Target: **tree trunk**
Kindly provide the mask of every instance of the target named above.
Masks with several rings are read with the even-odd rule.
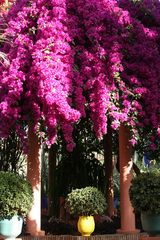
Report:
[[[106,193],[108,208],[108,212],[107,212],[110,217],[112,217],[114,214],[114,197],[113,180],[113,170],[114,164],[113,166],[112,151],[112,133],[111,128],[108,124],[108,129],[107,133],[104,137],[103,139],[104,153],[104,157],[105,171],[105,175],[107,182],[107,186]]]
[[[49,185],[48,184],[49,188],[49,194],[48,199],[49,201],[48,208],[49,206],[48,211],[49,216],[53,216],[55,212],[54,201],[54,191],[55,193],[54,189],[55,177],[56,161],[56,156],[57,148],[55,143],[54,146],[53,144],[49,150],[49,155],[48,159],[49,163],[49,173],[48,177]]]

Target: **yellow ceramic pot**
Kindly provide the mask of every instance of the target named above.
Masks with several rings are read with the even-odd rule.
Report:
[[[94,218],[93,216],[80,216],[78,222],[78,230],[81,234],[83,236],[90,236],[92,232],[94,232],[95,227],[95,223]]]

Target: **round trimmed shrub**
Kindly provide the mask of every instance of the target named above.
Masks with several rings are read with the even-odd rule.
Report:
[[[15,215],[26,216],[30,210],[32,206],[33,202],[33,196],[32,187],[30,183],[25,179],[17,174],[16,174],[12,172],[8,172],[0,171],[0,219],[9,218]]]

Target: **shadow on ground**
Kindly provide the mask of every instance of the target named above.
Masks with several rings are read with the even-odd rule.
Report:
[[[80,235],[77,230],[77,227],[76,222],[78,221],[75,221],[71,223],[70,224],[65,222],[58,218],[54,217],[43,216],[42,218],[41,225],[41,229],[44,230],[46,235],[71,235],[75,236]],[[120,229],[120,217],[114,217],[111,219],[107,217],[104,218],[100,220],[102,221],[96,221],[96,224],[94,233],[91,235],[98,235],[111,234],[115,234],[117,233],[117,229]],[[140,218],[139,216],[136,216],[136,228],[140,230],[142,233],[142,230]],[[25,226],[24,226],[22,234],[22,236],[28,235],[25,230],[26,230]]]
[[[46,234],[57,235],[79,235],[78,231],[77,233],[77,228],[76,224],[70,224],[63,221],[57,218],[54,217],[50,218],[46,217],[42,219],[42,230],[44,230]],[[120,220],[118,217],[114,217],[112,220],[112,221],[105,220],[102,222],[96,222],[96,226],[95,228],[94,235],[99,234],[114,234],[119,227],[120,229]]]

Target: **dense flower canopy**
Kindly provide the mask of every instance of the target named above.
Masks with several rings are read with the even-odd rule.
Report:
[[[47,133],[49,145],[55,142],[58,127],[62,128],[69,152],[75,146],[72,138],[73,124],[81,117],[85,117],[89,115],[93,123],[93,127],[98,138],[102,137],[107,131],[107,120],[110,119],[112,128],[117,130],[122,122],[130,127],[132,135],[131,139],[132,145],[136,142],[142,129],[150,129],[153,142],[160,134],[159,118],[160,100],[160,57],[159,44],[160,30],[158,22],[160,17],[160,9],[158,2],[149,0],[144,1],[141,7],[129,0],[116,1],[112,0],[33,0],[17,0],[5,18],[8,24],[4,34],[12,43],[4,45],[3,50],[7,55],[10,63],[7,67],[4,63],[1,67],[0,96],[0,137],[6,137],[12,128],[16,127],[17,132],[22,135],[22,123],[33,122],[35,131],[42,133],[44,129]],[[147,25],[143,16],[147,16],[145,11],[149,11],[149,18],[154,18],[153,24]]]

